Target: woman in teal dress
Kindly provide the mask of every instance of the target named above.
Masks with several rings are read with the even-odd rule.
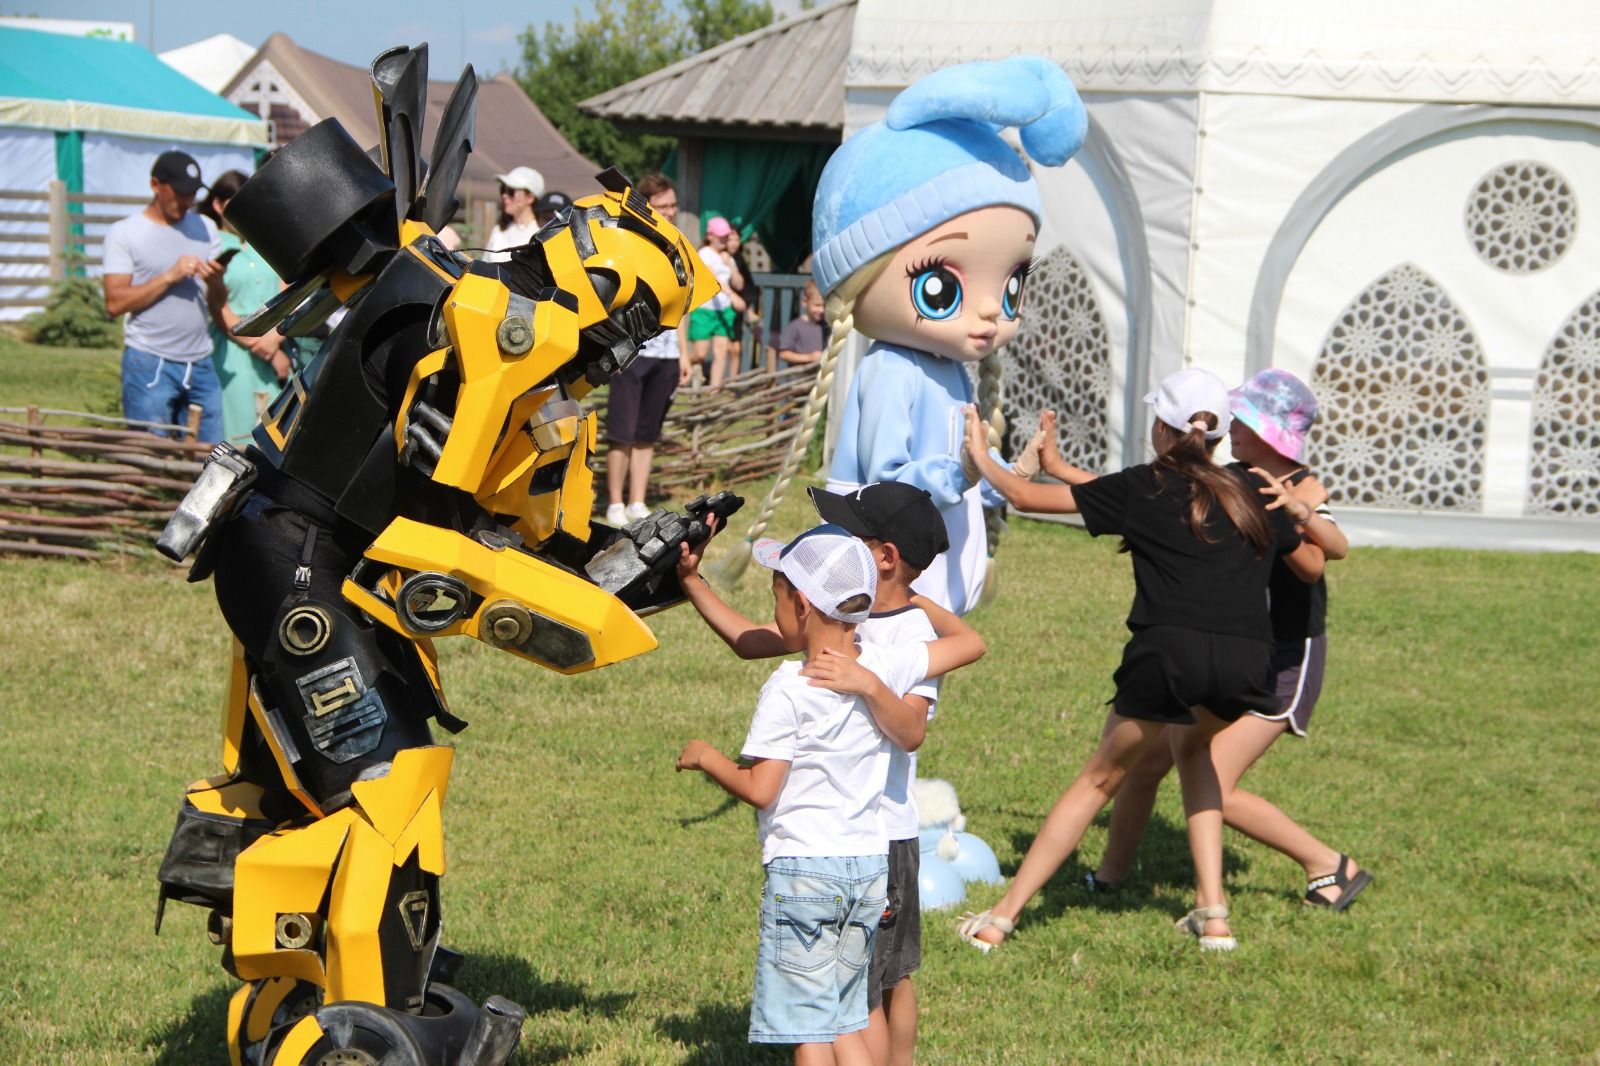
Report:
[[[281,383],[291,371],[288,355],[282,346],[285,339],[274,330],[259,338],[236,338],[230,331],[246,316],[263,305],[283,287],[280,280],[259,254],[226,226],[226,205],[247,177],[238,171],[228,171],[214,181],[200,210],[218,225],[225,266],[224,282],[227,297],[212,307],[214,348],[211,358],[222,387],[223,439],[238,446],[247,443],[265,405],[278,393]]]

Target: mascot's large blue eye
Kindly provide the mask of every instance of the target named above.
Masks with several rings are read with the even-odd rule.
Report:
[[[1020,313],[1025,285],[1029,271],[1028,265],[1024,264],[1016,269],[1008,279],[1002,294],[1002,312],[1008,320],[1015,320]]]
[[[918,317],[934,320],[944,320],[955,314],[960,308],[962,297],[961,282],[955,274],[942,265],[932,265],[914,273],[911,279],[911,298]]]

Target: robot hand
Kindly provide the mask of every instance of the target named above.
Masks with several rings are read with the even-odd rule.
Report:
[[[674,575],[681,544],[699,545],[713,533],[706,517],[715,514],[719,528],[743,505],[744,499],[728,490],[709,497],[702,495],[689,503],[681,515],[662,508],[623,527],[613,542],[589,560],[585,567],[588,576],[600,587],[626,601],[633,599],[629,594],[639,590],[654,599],[663,578]]]

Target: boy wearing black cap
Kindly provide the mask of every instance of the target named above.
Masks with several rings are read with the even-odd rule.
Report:
[[[872,954],[867,990],[870,1015],[866,1038],[875,1062],[911,1063],[917,1030],[917,1006],[911,977],[920,966],[920,849],[918,817],[913,798],[917,749],[936,706],[939,678],[930,678],[911,688],[900,701],[920,728],[900,737],[891,747],[890,771],[879,809],[889,839],[888,902]],[[857,628],[863,641],[886,646],[911,646],[971,630],[959,617],[911,591],[911,584],[949,544],[942,516],[927,491],[902,483],[884,481],[842,495],[812,488],[810,494],[821,518],[850,532],[866,544],[877,566],[878,584],[870,616]],[[684,549],[678,572],[686,595],[709,624],[741,658],[761,658],[786,654],[775,625],[757,626],[722,600],[698,574],[699,550]]]
[[[221,285],[220,240],[210,220],[190,210],[203,181],[195,159],[178,150],[158,155],[151,172],[152,200],[144,209],[111,225],[104,239],[103,291],[107,313],[114,317],[126,314],[122,368],[123,415],[130,419],[161,425],[181,424],[190,404],[202,409],[198,439],[213,442],[221,438],[221,390],[210,358],[213,345],[206,289]]]

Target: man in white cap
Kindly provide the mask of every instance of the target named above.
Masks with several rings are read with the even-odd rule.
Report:
[[[534,207],[544,193],[545,181],[539,171],[527,166],[517,166],[507,173],[498,175],[501,213],[486,242],[486,248],[492,253],[501,253],[528,243],[538,228]],[[492,254],[484,257],[491,261],[503,261],[509,257]]]

